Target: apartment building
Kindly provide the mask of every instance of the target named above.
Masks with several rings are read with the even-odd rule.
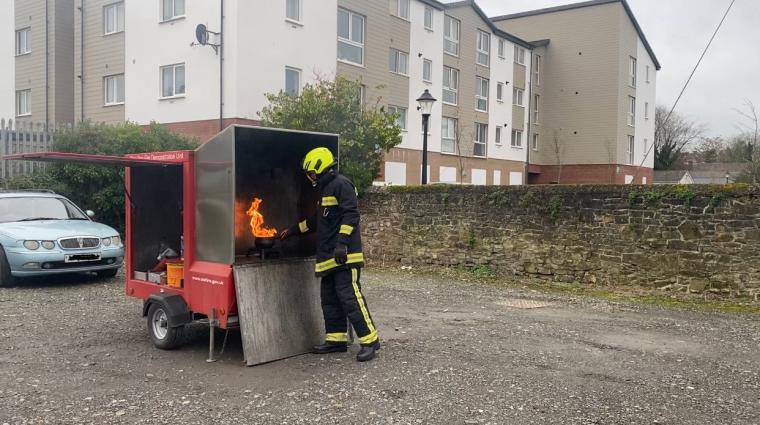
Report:
[[[11,58],[15,56],[15,21],[13,4],[10,0],[0,1],[0,32],[0,57]],[[12,119],[15,115],[15,66],[0,66],[0,119]]]
[[[54,1],[40,0],[17,0],[12,2],[13,6],[14,74],[14,109],[13,117],[18,121],[50,124],[74,122],[74,84],[74,0],[58,0]]]
[[[534,76],[530,109],[532,113],[530,132],[531,148],[529,154],[530,183],[622,183],[652,184],[653,178],[654,154],[651,150],[655,131],[656,73],[661,67],[626,0],[595,0],[586,2],[491,18],[496,26],[531,41],[535,48],[532,61],[542,77]]]

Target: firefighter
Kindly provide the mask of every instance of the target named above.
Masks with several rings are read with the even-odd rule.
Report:
[[[372,360],[380,347],[379,338],[365,299],[361,291],[360,276],[364,262],[359,224],[360,218],[356,188],[350,180],[336,171],[336,161],[330,149],[321,147],[311,150],[304,159],[302,166],[307,178],[320,192],[319,208],[316,215],[282,232],[280,238],[284,240],[295,235],[301,235],[317,231],[317,242],[316,276],[321,277],[321,300],[326,330],[325,343],[314,347],[313,353],[322,354],[348,351],[348,330],[347,317],[357,334],[361,347],[356,359],[361,362]]]

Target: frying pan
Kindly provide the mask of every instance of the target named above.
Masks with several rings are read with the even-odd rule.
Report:
[[[274,246],[276,239],[276,237],[272,236],[274,237],[255,237],[254,242],[255,247],[258,249],[270,249]]]

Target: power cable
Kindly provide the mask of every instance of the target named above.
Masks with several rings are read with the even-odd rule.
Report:
[[[732,0],[712,36],[704,49],[699,59],[681,90],[677,98],[665,119],[663,122],[659,123],[655,130],[655,136],[665,124],[667,124],[695,74],[710,47],[726,19],[736,0]],[[643,166],[652,150],[656,145],[657,138],[655,137],[655,139],[647,151],[634,175],[633,182],[635,182],[641,169]]]

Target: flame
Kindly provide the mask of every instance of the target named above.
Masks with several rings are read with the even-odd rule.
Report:
[[[259,208],[262,202],[261,198],[254,198],[249,209],[247,210],[246,214],[251,217],[250,222],[251,231],[255,237],[274,237],[277,233],[277,229],[264,227],[264,216],[259,212]]]

